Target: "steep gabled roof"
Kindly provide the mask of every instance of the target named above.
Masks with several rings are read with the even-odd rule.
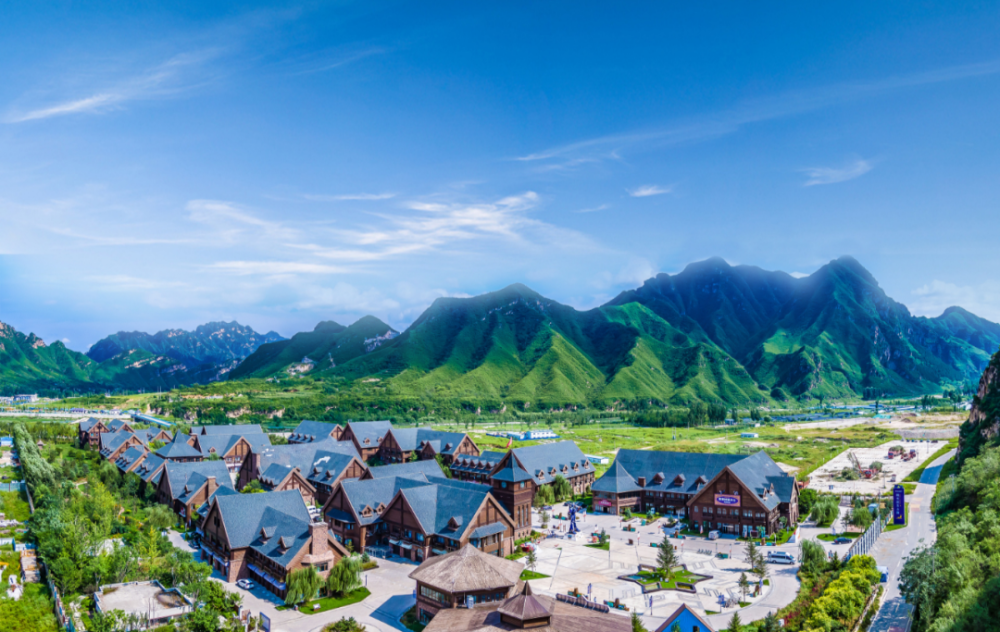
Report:
[[[434,430],[429,428],[392,428],[391,433],[402,451],[412,451],[420,449],[427,443],[431,444],[437,454],[452,454],[466,437],[466,433],[460,433]]]
[[[418,474],[411,477],[403,477],[397,476],[366,480],[346,480],[340,485],[344,496],[357,516],[360,524],[365,525],[373,523],[379,520],[381,515],[373,512],[371,516],[362,516],[363,511],[366,506],[371,507],[374,511],[379,505],[387,506],[401,489],[428,485],[427,477]],[[327,515],[335,519],[354,521],[353,516],[343,515],[336,509],[327,510]]]
[[[155,453],[151,453],[144,459],[136,469],[135,472],[144,481],[149,484],[157,484],[162,473],[163,467],[166,462],[164,458]]]
[[[534,478],[518,463],[516,459],[512,457],[499,469],[495,469],[491,475],[492,479],[514,483],[530,480]]]
[[[187,443],[188,437],[177,432],[172,441],[161,447],[156,453],[162,457],[167,459],[186,458],[197,458],[202,456],[202,453],[195,447]]]
[[[348,425],[358,445],[364,448],[375,448],[379,446],[380,442],[392,427],[391,421],[372,421],[368,422],[349,422]]]
[[[216,483],[220,486],[234,487],[227,467],[224,461],[218,460],[181,463],[168,461],[165,466],[163,475],[167,477],[171,490],[172,500],[187,502],[194,493],[203,486],[209,477],[215,477]]]
[[[331,438],[335,430],[342,428],[339,424],[307,420],[303,420],[290,434],[290,439],[296,441],[311,442]]]
[[[89,432],[94,426],[101,424],[101,420],[92,417],[80,422],[79,429],[85,432]]]
[[[134,433],[124,432],[116,432],[114,433],[108,432],[100,434],[101,455],[107,458],[131,438],[135,437]]]
[[[396,464],[377,466],[369,468],[369,475],[374,478],[398,477],[396,476],[410,477],[422,475],[425,476],[443,476],[443,472],[436,460],[429,459]]]
[[[127,449],[116,459],[115,464],[122,472],[128,471],[136,461],[143,457],[148,452],[143,446],[134,446]]]
[[[121,431],[127,427],[131,429],[131,425],[127,421],[115,419],[112,419],[105,422],[105,426],[107,427],[110,432],[117,432]]]
[[[400,492],[411,508],[425,533],[439,535],[457,540],[461,538],[489,493],[489,487],[485,485],[440,478],[434,478],[429,485],[401,489]]]
[[[611,473],[619,463],[635,481],[640,477],[646,477],[646,489],[652,491],[694,494],[726,467],[747,459],[746,455],[674,452],[649,450],[628,450],[622,449],[616,454],[615,463],[605,476]],[[596,480],[594,489],[607,492],[597,485],[601,482]],[[662,474],[662,480],[655,482],[658,474]]]
[[[218,496],[215,501],[224,524],[230,547],[234,549],[250,547],[285,567],[310,539],[309,525],[312,521],[302,496],[296,489],[287,491]]]
[[[695,619],[701,623],[700,629],[704,632],[714,632],[714,628],[702,617],[698,615],[696,611],[683,602],[667,619],[663,624],[656,628],[656,632],[669,632],[671,626],[680,616],[686,612]]]
[[[234,424],[232,425],[213,425],[191,428],[191,434],[206,435],[250,434],[260,434],[264,432],[259,424]]]
[[[760,451],[729,466],[729,470],[769,509],[774,509],[781,501],[790,502],[794,478],[782,471],[766,452]],[[781,498],[777,492],[778,486],[787,497]]]
[[[232,450],[235,445],[242,439],[246,440],[252,448],[258,450],[264,447],[271,445],[270,440],[268,435],[263,433],[235,433],[231,434],[215,434],[201,435],[196,437],[197,444],[200,449],[201,454],[204,456],[214,453],[221,456]]]
[[[561,475],[566,478],[587,473],[594,473],[594,467],[583,454],[574,441],[561,441],[557,442],[517,448],[512,450],[522,466],[533,478],[537,484],[552,483],[556,475]],[[567,467],[569,471],[563,472],[563,466]]]

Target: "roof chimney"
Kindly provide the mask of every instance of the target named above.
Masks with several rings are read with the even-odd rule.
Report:
[[[638,477],[637,482],[638,486],[642,488],[646,487],[646,477],[642,476],[643,477]]]

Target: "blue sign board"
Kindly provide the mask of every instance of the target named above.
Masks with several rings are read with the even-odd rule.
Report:
[[[893,489],[893,524],[898,525],[904,525],[906,521],[905,508],[905,493],[902,485],[895,485]]]

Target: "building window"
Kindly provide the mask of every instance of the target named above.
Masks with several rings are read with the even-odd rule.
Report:
[[[420,594],[425,597],[444,604],[450,603],[448,597],[442,593],[426,586],[420,586]]]

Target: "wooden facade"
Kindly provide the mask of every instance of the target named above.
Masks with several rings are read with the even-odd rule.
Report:
[[[776,533],[779,529],[779,503],[769,510],[761,498],[744,484],[744,483],[726,467],[688,501],[692,528],[702,527],[704,531],[717,530],[722,533],[744,536],[751,532],[755,535]]]
[[[84,430],[82,424],[78,429],[78,442],[80,447],[89,446],[95,447],[99,446],[100,437],[101,433],[109,432],[109,430],[101,420],[96,420],[96,423],[92,425],[89,429]]]
[[[251,444],[243,437],[240,437],[238,441],[231,446],[224,454],[218,454],[219,457],[226,462],[227,468],[233,473],[239,472],[242,468],[246,456],[252,452]],[[206,458],[213,454],[217,453],[214,447],[209,449],[206,454],[202,447],[199,435],[193,435],[193,440],[188,442],[194,447],[203,453],[203,458]]]
[[[225,524],[217,503],[212,504],[202,523],[201,559],[208,561],[229,582],[245,579],[253,580],[282,599],[286,592],[285,583],[289,574],[304,567],[314,567],[322,578],[326,578],[330,570],[346,553],[343,547],[329,536],[327,525],[322,522],[308,524],[309,538],[287,564],[280,563],[249,546],[231,547]],[[272,538],[280,538],[283,534],[275,533]]]
[[[219,483],[215,477],[209,477],[196,489],[190,490],[185,501],[175,499],[169,478],[165,471],[160,478],[155,496],[156,502],[169,506],[190,528],[197,520],[197,509],[207,502],[219,487]]]
[[[506,528],[502,533],[492,535],[479,542],[476,548],[488,554],[504,557],[513,553],[515,525],[511,517],[497,500],[490,495],[486,496],[470,522],[464,529],[459,525],[453,538],[426,532],[420,523],[405,496],[399,492],[382,514],[382,520],[387,526],[388,539],[394,553],[418,562],[425,560],[429,557],[457,550],[470,543],[470,535],[476,528],[502,522]],[[453,493],[461,493],[459,489]]]

